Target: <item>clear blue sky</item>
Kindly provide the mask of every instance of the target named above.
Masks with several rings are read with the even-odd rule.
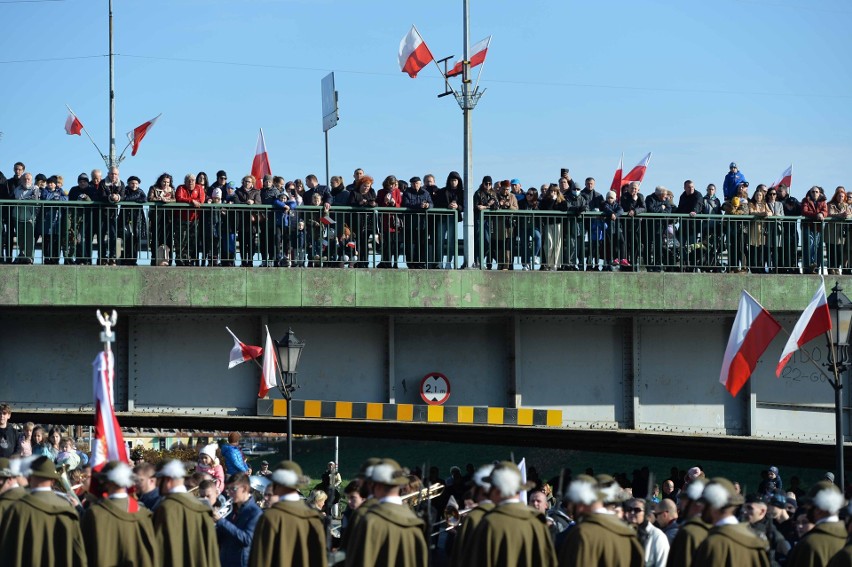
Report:
[[[852,68],[849,64],[852,3],[840,0],[720,0],[696,3],[670,0],[580,2],[561,0],[471,0],[471,43],[494,34],[480,85],[487,90],[473,114],[475,182],[487,173],[497,179],[519,177],[525,186],[555,181],[561,167],[568,166],[576,179],[593,176],[607,187],[622,151],[628,169],[648,151],[654,151],[644,188],[662,183],[679,194],[684,180],[691,177],[701,189],[709,182],[721,184],[729,162],[736,161],[751,183],[771,182],[792,162],[794,194],[801,197],[809,185],[849,185],[852,126]],[[462,170],[462,114],[452,97],[437,99],[443,83],[434,65],[412,80],[398,70],[397,45],[414,22],[437,57],[462,54],[462,1],[454,0],[424,2],[327,0],[114,0],[118,151],[130,129],[163,112],[136,155],[121,165],[122,176],[139,175],[147,188],[163,170],[179,179],[187,172],[227,170],[232,180],[249,171],[259,127],[264,129],[273,171],[289,179],[313,172],[324,179],[324,153],[319,80],[334,70],[340,98],[340,124],[330,132],[331,172],[349,179],[356,166],[380,179],[391,173],[403,178],[433,172],[441,184],[450,170]],[[30,171],[62,174],[71,182],[79,172],[104,165],[87,139],[64,135],[65,103],[73,108],[104,151],[108,151],[108,29],[107,0],[0,1],[0,73],[4,85],[0,95],[0,170],[10,176],[13,162],[23,160]]]

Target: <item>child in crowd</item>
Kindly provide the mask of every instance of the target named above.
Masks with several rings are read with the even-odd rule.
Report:
[[[24,426],[22,433],[19,435],[20,457],[28,457],[32,455],[32,435],[35,424],[32,422],[27,422]]]
[[[222,493],[225,488],[225,478],[224,471],[217,456],[218,445],[214,443],[202,448],[199,454],[196,470],[203,473],[210,474],[215,482],[218,493]]]
[[[73,441],[68,437],[63,437],[60,441],[59,446],[60,450],[55,461],[57,465],[67,465],[69,470],[75,470],[81,463],[81,459],[75,450]]]

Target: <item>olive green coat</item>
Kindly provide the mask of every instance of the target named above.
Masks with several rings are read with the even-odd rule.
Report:
[[[845,546],[836,554],[834,556],[828,564],[828,567],[852,567],[852,543],[850,543]]]
[[[847,534],[844,522],[825,522],[817,525],[802,537],[789,554],[787,563],[787,567],[825,567],[829,562],[846,544]]]
[[[469,565],[477,567],[556,567],[556,555],[545,518],[541,513],[521,503],[499,504],[484,515],[473,533],[470,545]]]
[[[380,566],[385,567],[426,567],[428,550],[424,532],[424,523],[407,506],[386,502],[372,505],[367,512],[362,515],[351,535],[346,552],[346,567]]]
[[[219,552],[212,509],[193,495],[186,493],[178,493],[165,496],[160,502],[154,514],[153,523],[160,556],[164,563],[173,567],[220,567]]]
[[[38,492],[25,495],[5,511],[0,521],[0,555],[3,567],[85,567],[87,563],[86,553],[77,512],[67,501],[52,492]]]
[[[451,552],[450,567],[467,567],[471,553],[471,547],[472,535],[483,517],[494,508],[494,504],[490,502],[486,502],[479,505],[464,515],[459,525],[456,529],[456,535]]]
[[[583,518],[568,534],[559,552],[559,567],[608,566],[606,567],[644,567],[644,550],[637,537],[636,531],[613,514],[593,513]]]
[[[700,545],[706,538],[712,526],[704,522],[698,515],[686,521],[679,529],[671,545],[667,562],[667,567],[691,567],[693,556],[695,552]]]
[[[6,509],[22,498],[28,493],[27,490],[21,487],[17,487],[0,494],[0,518],[2,518]]]
[[[128,499],[109,500],[105,498],[89,507],[82,520],[82,531],[90,567],[110,567],[130,565],[134,567],[156,567],[161,564],[150,511],[140,505],[140,509],[134,513],[128,512]]]
[[[322,518],[317,510],[308,506],[304,501],[279,501],[262,514],[255,528],[249,560],[249,565],[254,567],[327,567],[326,534]]]
[[[693,557],[692,567],[714,567],[725,566],[748,567],[771,567],[766,548],[768,543],[752,533],[747,524],[718,526],[711,528],[706,538],[696,551]]]

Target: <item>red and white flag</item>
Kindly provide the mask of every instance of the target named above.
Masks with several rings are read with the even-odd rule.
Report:
[[[776,182],[771,185],[771,188],[776,188],[782,184],[786,186],[788,189],[791,188],[792,178],[792,163],[781,175],[781,176]]]
[[[474,45],[471,50],[470,63],[470,67],[471,69],[483,63],[486,57],[492,36],[489,36]],[[463,74],[463,60],[460,61],[456,62],[451,70],[447,72],[447,77],[451,77]]]
[[[105,464],[110,461],[119,461],[129,464],[128,452],[123,435],[114,411],[113,399],[114,361],[113,353],[106,351],[99,353],[93,364],[94,374],[95,427],[91,451],[91,464],[93,471],[100,471]]]
[[[80,136],[83,129],[83,126],[80,120],[70,111],[66,120],[65,127],[66,134],[71,135],[76,135]]]
[[[623,184],[622,182],[623,170],[623,153],[622,155],[617,169],[615,172],[613,180],[611,184],[610,190],[616,193],[616,200],[620,199],[621,193],[620,191]]]
[[[651,152],[649,152],[641,161],[622,178],[622,184],[637,181],[641,183],[644,179],[651,156]]]
[[[821,335],[830,331],[832,327],[831,318],[824,287],[822,281],[812,299],[797,322],[785,346],[776,370],[776,376],[780,377],[783,368],[795,352],[802,346]]]
[[[420,70],[427,66],[434,58],[426,44],[413,24],[411,29],[404,38],[400,42],[398,58],[401,71],[407,73],[411,78],[415,78]]]
[[[251,174],[255,179],[255,188],[261,188],[263,176],[271,174],[271,168],[265,144],[265,141],[262,129],[260,129],[256,147],[256,151],[253,160],[251,168]]]
[[[734,322],[724,356],[720,377],[720,382],[735,397],[750,377],[760,358],[770,343],[781,329],[781,326],[747,291],[743,290]]]
[[[260,357],[264,352],[263,348],[256,346],[248,345],[239,340],[233,332],[227,327],[225,328],[234,340],[234,345],[230,352],[229,365],[229,369],[233,368],[241,363]]]
[[[277,378],[276,369],[279,367],[277,359],[277,352],[267,326],[266,331],[266,339],[264,349],[264,354],[258,398],[264,398],[270,389],[276,387],[277,383]]]
[[[132,144],[131,156],[136,156],[140,144],[142,140],[157,121],[161,115],[161,114],[156,117],[144,123],[137,127],[132,131],[127,133],[127,137]]]

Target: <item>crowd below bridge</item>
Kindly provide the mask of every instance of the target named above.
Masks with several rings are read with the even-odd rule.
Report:
[[[163,172],[147,190],[136,175],[122,179],[118,167],[79,174],[75,185],[67,191],[62,175],[33,174],[19,161],[8,179],[0,173],[0,264],[130,265],[220,267],[292,267],[527,270],[554,271],[670,271],[755,274],[842,273],[852,272],[852,193],[839,186],[829,195],[821,186],[812,186],[800,202],[785,185],[757,185],[753,191],[735,163],[731,163],[720,195],[712,182],[702,193],[691,179],[685,181],[679,197],[662,185],[643,195],[640,181],[626,183],[617,191],[600,191],[591,176],[579,184],[565,168],[557,181],[525,189],[519,179],[496,181],[486,175],[472,195],[474,211],[466,211],[466,189],[459,173],[451,172],[441,186],[432,173],[406,181],[390,175],[379,182],[359,168],[348,185],[342,176],[332,176],[330,186],[320,185],[315,174],[290,181],[269,174],[258,180],[247,174],[234,183],[222,169],[212,179],[204,172],[186,174],[180,181]],[[459,250],[465,234],[459,227],[465,215],[471,215],[475,233],[471,259]]]
[[[217,442],[203,443],[179,458],[146,458],[146,451],[132,449],[127,463],[112,461],[92,469],[91,460],[59,426],[45,428],[31,424],[12,425],[10,405],[0,403],[0,555],[4,566],[237,566],[356,567],[376,565],[477,567],[552,566],[674,567],[735,566],[852,566],[852,510],[849,487],[841,492],[831,471],[805,485],[796,476],[786,479],[775,465],[762,470],[761,479],[729,479],[695,464],[685,469],[673,466],[670,476],[658,483],[646,467],[628,473],[597,474],[590,468],[579,475],[564,467],[555,478],[542,479],[532,464],[522,469],[509,460],[452,468],[445,478],[437,466],[406,468],[390,457],[365,459],[353,480],[343,480],[335,462],[329,462],[319,481],[312,481],[296,462],[285,460],[253,471],[240,447],[241,435],[235,431]],[[743,486],[757,487],[743,495]]]

